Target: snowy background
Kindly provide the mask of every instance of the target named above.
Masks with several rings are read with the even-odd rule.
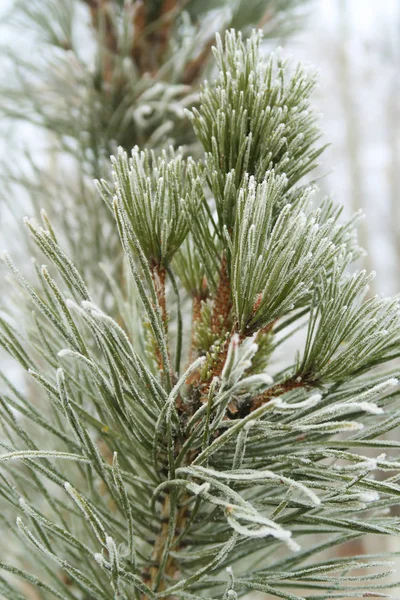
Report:
[[[297,59],[309,62],[318,69],[320,84],[314,99],[319,111],[326,140],[330,146],[321,158],[320,174],[325,176],[319,183],[321,189],[343,204],[348,213],[362,209],[365,215],[360,234],[361,243],[370,253],[363,266],[377,272],[373,292],[385,295],[400,294],[400,0],[382,0],[375,2],[364,0],[318,0],[314,3],[306,28],[285,46]],[[375,552],[383,549],[388,540],[375,540],[369,551]],[[392,538],[389,543],[394,551],[400,551],[400,540]]]
[[[344,204],[348,212],[362,208],[366,215],[361,232],[361,241],[370,254],[364,266],[377,271],[375,290],[383,295],[400,292],[400,83],[400,2],[396,0],[382,0],[376,3],[365,0],[316,0],[305,30],[286,45],[296,58],[308,61],[318,69],[320,85],[315,96],[315,103],[322,114],[322,124],[326,139],[331,145],[322,158],[320,172],[326,176],[319,184],[324,192],[333,194],[337,201]]]

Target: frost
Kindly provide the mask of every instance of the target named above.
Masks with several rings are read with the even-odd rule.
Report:
[[[355,397],[354,400],[355,402],[362,401],[362,403],[378,396],[387,390],[397,386],[399,382],[397,378],[393,377],[389,379],[376,385]]]
[[[371,414],[382,414],[384,413],[383,409],[379,407],[375,404],[366,402],[360,402],[359,405],[360,409]]]
[[[72,352],[70,349],[60,349],[62,350],[58,351],[57,356],[61,358],[63,357],[70,356]]]
[[[229,519],[230,523],[235,530],[242,535],[252,538],[261,538],[271,536],[287,544],[292,551],[296,551],[300,550],[300,546],[293,540],[291,531],[284,529],[277,525],[275,527],[267,526],[263,526],[253,529],[240,524],[234,519]]]
[[[290,585],[299,590],[305,575],[327,597],[356,587],[350,561],[340,559],[338,573],[315,551],[313,513],[320,517],[320,532],[328,540],[332,522],[338,544],[347,536],[350,521],[357,534],[395,522],[366,510],[381,498],[374,488],[385,489],[383,505],[395,505],[398,473],[379,483],[378,468],[399,472],[400,462],[368,457],[397,415],[393,402],[387,421],[379,418],[398,380],[375,369],[396,352],[400,338],[399,302],[366,296],[369,275],[352,271],[350,262],[359,255],[353,221],[339,222],[340,209],[329,201],[316,208],[310,197],[316,192],[298,183],[312,180],[308,174],[319,153],[318,133],[307,97],[313,85],[297,68],[293,77],[284,73],[284,64],[273,58],[265,68],[250,41],[248,56],[234,32],[229,32],[227,56],[220,40],[217,50],[222,71],[217,85],[205,86],[190,116],[206,159],[184,159],[172,149],[158,152],[158,142],[171,125],[168,116],[193,100],[179,84],[171,91],[166,80],[143,88],[129,114],[144,124],[153,110],[155,128],[144,153],[136,146],[129,157],[122,148],[113,160],[114,183],[100,182],[97,190],[114,209],[124,257],[104,280],[92,282],[100,308],[90,301],[90,295],[55,240],[48,220],[48,232],[26,220],[57,275],[56,283],[38,273],[43,288],[31,286],[5,256],[43,325],[32,337],[34,353],[5,332],[20,361],[39,369],[32,374],[55,409],[46,413],[29,401],[13,403],[39,427],[72,448],[76,454],[26,450],[0,456],[0,462],[21,458],[42,477],[44,467],[62,484],[70,471],[48,459],[69,459],[86,465],[79,472],[94,479],[76,489],[66,482],[74,535],[91,527],[98,543],[85,549],[84,541],[42,535],[41,515],[21,498],[18,503],[36,529],[28,533],[54,555],[64,556],[70,540],[77,565],[94,558],[107,572],[96,581],[96,572],[88,573],[89,594],[100,598],[107,579],[111,587],[103,593],[125,599],[124,585],[145,589],[143,575],[150,574],[150,587],[188,597],[198,592],[206,598],[227,579],[224,600],[234,600],[254,582],[265,590],[290,597]],[[299,560],[283,556],[300,548],[295,538],[302,540],[312,573],[298,568]],[[185,558],[188,541],[194,550],[177,577],[167,566],[179,556]],[[253,550],[260,554],[260,564],[247,575],[244,561]],[[177,533],[167,526],[161,503],[177,516]],[[141,552],[142,532],[160,553],[155,564],[152,548]],[[10,439],[21,437],[11,418],[3,410]],[[200,320],[193,324],[190,296],[199,299]],[[237,564],[240,592],[234,592],[234,573],[229,564]],[[38,447],[27,426],[23,445]],[[110,512],[109,492],[103,493],[103,481],[119,506]],[[3,493],[16,501],[20,495],[11,487]],[[272,572],[263,548],[272,547]],[[58,370],[55,382],[56,354],[67,371]],[[178,527],[180,508],[189,527]],[[196,516],[212,515],[213,523],[202,523]],[[30,503],[39,487],[23,493]],[[370,428],[364,437],[357,435],[365,421]],[[146,504],[135,514],[134,499]],[[135,564],[135,543],[139,542],[139,562]],[[90,252],[82,252],[79,262],[90,259]],[[296,358],[288,343],[299,344]],[[220,311],[216,297],[228,304]],[[192,504],[197,507],[191,516],[186,511]],[[156,116],[159,109],[166,113],[161,121]],[[159,267],[166,267],[165,282]]]
[[[201,495],[206,493],[209,492],[211,485],[207,482],[202,483],[204,484],[199,485],[192,483],[190,487],[191,487],[191,489],[195,495]]]
[[[66,305],[69,309],[73,309],[77,307],[76,302],[75,303],[72,299],[68,298],[67,300],[66,298]],[[82,307],[83,305],[85,303],[82,303]]]
[[[96,561],[100,566],[104,566],[105,561],[103,555],[99,553],[94,553],[93,556]]]
[[[275,407],[282,410],[292,410],[309,408],[314,406],[318,404],[322,397],[320,394],[314,394],[307,399],[303,401],[296,403],[288,403],[284,401],[280,398],[273,400]]]
[[[381,498],[378,492],[372,491],[366,491],[364,492],[360,492],[358,495],[359,500],[365,503],[369,503],[377,501]]]
[[[301,547],[291,536],[286,542],[290,550],[291,550],[294,552],[299,552],[301,549]]]
[[[363,457],[362,456],[363,460],[352,465],[343,466],[339,465],[335,465],[334,468],[338,470],[351,471],[374,471],[379,468],[379,462],[386,460],[386,454],[382,452],[378,457],[374,458]]]

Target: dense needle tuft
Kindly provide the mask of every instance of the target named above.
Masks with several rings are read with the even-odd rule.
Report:
[[[1,565],[0,592],[12,600],[21,598],[19,581],[37,590],[39,597],[75,600],[236,599],[256,590],[273,597],[295,600],[387,596],[381,591],[392,586],[393,564],[387,555],[350,554],[351,542],[373,535],[399,536],[399,521],[394,509],[400,502],[398,443],[390,434],[400,423],[397,362],[400,352],[400,317],[398,299],[368,298],[369,274],[351,269],[360,254],[355,227],[358,215],[346,222],[331,199],[321,199],[307,178],[321,152],[320,135],[309,100],[316,79],[275,54],[265,61],[256,31],[247,41],[230,30],[214,49],[219,72],[216,82],[205,84],[199,105],[189,115],[205,153],[200,159],[184,157],[184,151],[121,150],[111,159],[112,175],[96,184],[115,220],[113,234],[119,238],[123,259],[107,280],[113,302],[95,294],[63,250],[45,212],[42,226],[27,219],[30,235],[50,265],[36,266],[37,283],[33,284],[4,253],[26,320],[13,313],[0,315],[0,343],[30,378],[28,391],[22,392],[2,373],[0,483],[2,519],[8,535],[24,546],[23,565],[15,558]]]

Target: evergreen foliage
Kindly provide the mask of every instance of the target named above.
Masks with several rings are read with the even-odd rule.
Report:
[[[12,317],[1,318],[0,342],[30,375],[35,396],[46,397],[45,411],[2,375],[8,390],[0,396],[2,429],[1,482],[2,521],[9,536],[20,536],[19,559],[1,564],[0,591],[11,600],[23,598],[16,580],[23,580],[43,598],[77,599],[240,598],[254,589],[286,600],[385,597],[393,567],[390,555],[349,556],[345,544],[364,535],[399,535],[399,518],[390,510],[400,503],[399,461],[386,452],[397,451],[400,443],[382,437],[400,424],[397,372],[390,361],[399,356],[400,329],[398,300],[365,297],[371,275],[349,269],[360,253],[355,232],[356,217],[343,223],[340,209],[327,199],[315,204],[313,187],[304,182],[322,150],[316,120],[308,102],[315,77],[275,56],[265,63],[260,53],[260,34],[254,32],[246,42],[232,29],[214,50],[220,74],[216,82],[204,85],[200,106],[189,113],[205,157],[184,159],[177,150],[154,154],[134,148],[130,159],[123,149],[112,160],[113,180],[101,179],[96,186],[113,213],[124,256],[123,280],[110,278],[116,308],[111,316],[63,251],[45,213],[42,225],[26,221],[33,240],[52,265],[37,267],[38,283],[34,287],[19,271],[6,253],[4,259],[14,276],[18,298],[28,302],[27,336],[22,336]],[[278,350],[283,350],[285,364],[275,367]],[[300,348],[292,358],[288,338]],[[328,550],[341,547],[334,558]],[[305,341],[295,333],[305,330]]]
[[[31,0],[12,0],[13,7],[8,20],[18,41],[22,36],[25,43],[0,48],[5,70],[0,86],[0,114],[8,121],[23,121],[33,125],[35,133],[42,141],[40,153],[26,153],[24,169],[20,160],[6,157],[1,161],[1,198],[15,211],[12,199],[18,193],[27,194],[37,213],[44,207],[51,220],[63,218],[63,227],[59,235],[78,268],[98,294],[106,295],[109,290],[102,273],[93,268],[93,263],[105,262],[112,256],[108,269],[115,276],[120,268],[120,249],[112,230],[112,220],[106,206],[99,202],[91,180],[110,177],[109,154],[116,154],[119,145],[129,152],[135,145],[153,150],[167,149],[171,144],[178,147],[184,144],[188,154],[198,154],[198,143],[183,111],[197,103],[200,83],[210,68],[210,55],[216,32],[232,27],[248,33],[255,27],[262,28],[269,39],[282,38],[291,32],[303,15],[307,0],[252,0],[250,11],[245,0]],[[90,228],[82,228],[82,222],[92,223]]]

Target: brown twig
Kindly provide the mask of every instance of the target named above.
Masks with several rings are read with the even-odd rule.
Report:
[[[158,263],[157,263],[152,266],[151,272],[159,306],[160,306],[163,325],[165,335],[167,335],[168,329],[168,316],[166,304],[166,269]],[[156,352],[157,363],[160,371],[162,372],[164,368],[160,349],[157,345]]]
[[[168,536],[170,513],[170,495],[167,493],[162,504],[160,516],[161,525],[160,531],[155,540],[151,557],[151,565],[142,574],[143,581],[154,591],[161,591],[165,590],[166,584],[165,578],[178,579],[179,575],[179,565],[174,557],[169,556],[166,562],[164,573],[160,580],[158,587],[155,589],[159,571],[159,567],[161,562]],[[187,524],[189,512],[186,503],[187,497],[184,497],[181,505],[177,510],[175,526],[175,532],[172,544],[173,547],[176,541],[179,546],[179,537],[182,531],[184,531]],[[148,600],[147,596],[143,595],[141,600]],[[171,596],[168,600],[172,600]]]
[[[228,331],[231,327],[231,312],[232,306],[230,282],[226,255],[224,254],[221,263],[219,284],[215,294],[214,305],[211,320],[211,328],[213,333],[222,333]]]
[[[160,306],[162,315],[162,319],[164,326],[166,332],[167,330],[168,318],[166,304],[166,270],[161,264],[155,264],[152,270],[153,281],[155,286],[158,302]]]
[[[189,352],[189,365],[194,359],[194,355],[196,344],[196,330],[197,326],[201,319],[201,315],[203,303],[207,298],[209,293],[207,279],[204,275],[203,279],[200,292],[199,290],[194,291],[192,297],[192,321],[191,342]]]
[[[170,510],[170,498],[169,494],[166,494],[162,507],[160,516],[161,524],[160,532],[155,541],[151,557],[152,565],[149,569],[150,580],[149,583],[151,588],[153,589],[157,575],[165,544],[168,534]]]
[[[196,339],[196,329],[197,325],[200,320],[201,316],[201,310],[203,301],[202,296],[196,295],[193,297],[192,314],[192,321],[191,342],[189,352],[189,364],[193,363],[196,342],[195,337]]]
[[[103,78],[108,84],[111,80],[113,75],[114,65],[114,57],[118,52],[118,41],[111,14],[110,1],[108,0],[84,0],[89,7],[91,15],[93,28],[100,34],[104,36],[104,42],[107,50],[104,54],[103,59]]]
[[[201,402],[206,402],[210,385],[213,378],[221,374],[227,355],[229,345],[229,341],[234,331],[232,327],[231,316],[232,303],[231,296],[231,289],[226,256],[224,253],[221,263],[219,283],[214,298],[214,304],[211,319],[211,331],[221,343],[220,349],[217,357],[212,366],[211,374],[206,382],[203,382],[200,386],[200,390]]]
[[[272,399],[290,391],[297,388],[306,387],[307,383],[303,380],[295,376],[294,376],[285,381],[286,382],[276,384],[258,396],[252,399],[249,409],[249,412],[253,412],[258,408],[269,402]]]
[[[136,0],[134,8],[134,15],[133,19],[134,31],[134,37],[131,50],[131,55],[140,74],[149,73],[155,75],[162,63],[162,59],[168,47],[175,16],[179,8],[178,4],[178,0],[163,0],[159,9],[154,15],[150,15],[146,9],[144,0]]]
[[[173,23],[173,19],[175,12],[177,8],[177,0],[163,0],[162,5],[160,11],[160,18],[163,21],[161,26],[157,29],[155,34],[153,34],[152,39],[153,41],[157,41],[158,47],[158,54],[160,58],[167,49],[170,35]]]
[[[210,54],[212,47],[214,43],[214,39],[208,41],[202,50],[196,58],[187,63],[182,78],[182,83],[189,85],[193,83],[199,76]]]
[[[270,9],[272,8],[267,8],[267,9],[261,18],[257,25],[257,29],[264,29],[264,28],[268,22],[269,22],[273,19],[274,15],[272,10]]]
[[[145,9],[143,0],[136,0],[134,7],[133,22],[134,30],[134,34],[131,51],[131,56],[137,67],[140,72],[143,72],[142,58],[143,52],[143,41],[144,31],[146,24],[146,20]]]

